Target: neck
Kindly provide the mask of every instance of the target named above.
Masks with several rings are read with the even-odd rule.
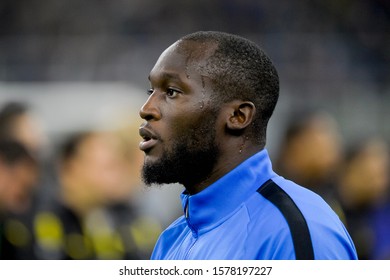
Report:
[[[231,150],[227,153],[222,153],[216,164],[213,169],[207,177],[199,182],[195,183],[184,183],[186,190],[191,194],[195,194],[200,192],[205,189],[212,184],[235,168],[240,164],[250,157],[257,153],[261,151],[264,147],[249,146],[251,147],[244,147],[232,152]]]

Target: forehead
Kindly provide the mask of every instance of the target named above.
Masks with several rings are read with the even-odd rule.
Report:
[[[158,74],[165,73],[165,74],[180,71],[189,76],[189,72],[200,74],[201,68],[206,65],[207,59],[213,52],[215,48],[212,44],[208,43],[203,43],[191,41],[177,41],[165,50],[160,56],[156,63],[151,72],[151,76]]]

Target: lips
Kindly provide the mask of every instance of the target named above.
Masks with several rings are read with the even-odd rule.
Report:
[[[145,152],[151,149],[156,145],[158,141],[158,137],[150,130],[144,127],[140,127],[139,132],[140,136],[144,139],[140,142],[139,146],[140,150],[144,151]]]

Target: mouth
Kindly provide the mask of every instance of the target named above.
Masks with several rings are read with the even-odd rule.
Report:
[[[149,130],[144,127],[140,127],[139,132],[139,133],[143,140],[139,143],[139,147],[142,151],[146,152],[153,148],[157,143],[158,141],[158,137]]]

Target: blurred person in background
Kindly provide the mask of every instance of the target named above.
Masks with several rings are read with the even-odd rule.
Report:
[[[338,124],[333,116],[327,112],[322,110],[313,110],[298,113],[293,116],[287,126],[275,163],[275,168],[281,175],[294,181],[314,191],[323,197],[339,215],[341,210],[335,194],[335,185],[337,181],[337,175],[343,155],[343,151],[342,138],[340,133]]]
[[[33,235],[31,229],[31,219],[37,205],[42,196],[41,193],[46,170],[43,166],[43,147],[46,141],[41,122],[29,104],[21,101],[8,101],[2,104],[0,111],[0,139],[6,143],[13,143],[13,148],[9,147],[8,153],[14,152],[15,159],[15,164],[8,174],[9,178],[8,184],[15,185],[18,190],[20,198],[24,197],[24,203],[20,202],[20,208],[23,204],[23,211],[9,210],[5,216],[4,229],[5,239],[4,243],[7,248],[3,257],[10,259],[30,259],[34,258],[33,243],[34,245]],[[13,174],[17,171],[22,174],[18,177]],[[7,201],[12,204],[12,198],[8,198]],[[9,189],[12,193],[15,187]],[[34,191],[32,191],[32,185],[34,185]],[[15,198],[18,195],[14,191]]]
[[[59,189],[58,198],[45,209],[38,211],[34,221],[37,244],[37,259],[145,259],[149,257],[155,241],[160,231],[159,227],[139,215],[136,208],[132,204],[132,199],[135,195],[138,184],[132,173],[137,165],[137,158],[129,153],[123,140],[116,133],[93,131],[84,131],[70,136],[61,147],[59,153],[58,176]]]
[[[181,192],[181,185],[172,186],[169,188],[145,188],[141,179],[140,171],[142,167],[144,156],[142,151],[138,149],[139,143],[139,139],[138,135],[139,131],[139,120],[138,107],[137,110],[132,111],[128,110],[120,115],[108,124],[108,127],[114,128],[114,129],[120,138],[126,154],[133,164],[129,170],[128,174],[133,186],[142,186],[134,193],[134,197],[133,201],[142,214],[148,217],[153,217],[152,225],[157,221],[159,225],[160,230],[170,224],[172,220],[182,215],[182,209],[178,201],[178,197]],[[116,197],[127,197],[119,192],[119,187],[116,192]],[[115,195],[115,192],[110,191],[111,196]]]
[[[32,200],[33,208],[36,208],[38,205],[46,202],[52,194],[52,188],[54,177],[53,165],[49,157],[50,152],[49,145],[49,139],[46,134],[44,128],[44,121],[29,103],[20,101],[8,101],[3,104],[0,111],[0,139],[8,139],[20,142],[38,162],[40,174],[39,181],[37,184],[37,189]],[[32,215],[33,211],[28,212]]]
[[[43,152],[43,147],[47,141],[43,131],[43,127],[41,121],[34,113],[28,104],[21,102],[11,101],[4,104],[3,105],[0,111],[0,139],[14,139],[26,146],[35,157],[40,157]]]
[[[345,160],[340,171],[340,177],[337,187],[338,195],[345,217],[346,226],[349,231],[354,242],[360,259],[377,259],[390,258],[390,206],[389,197],[390,177],[389,173],[390,169],[390,161],[389,148],[387,142],[383,139],[379,137],[370,137],[359,142],[348,149]]]
[[[33,258],[32,246],[33,242],[30,220],[26,218],[31,210],[32,197],[39,177],[39,170],[37,161],[31,154],[27,148],[20,143],[16,141],[4,139],[0,139],[0,259],[28,259]]]

